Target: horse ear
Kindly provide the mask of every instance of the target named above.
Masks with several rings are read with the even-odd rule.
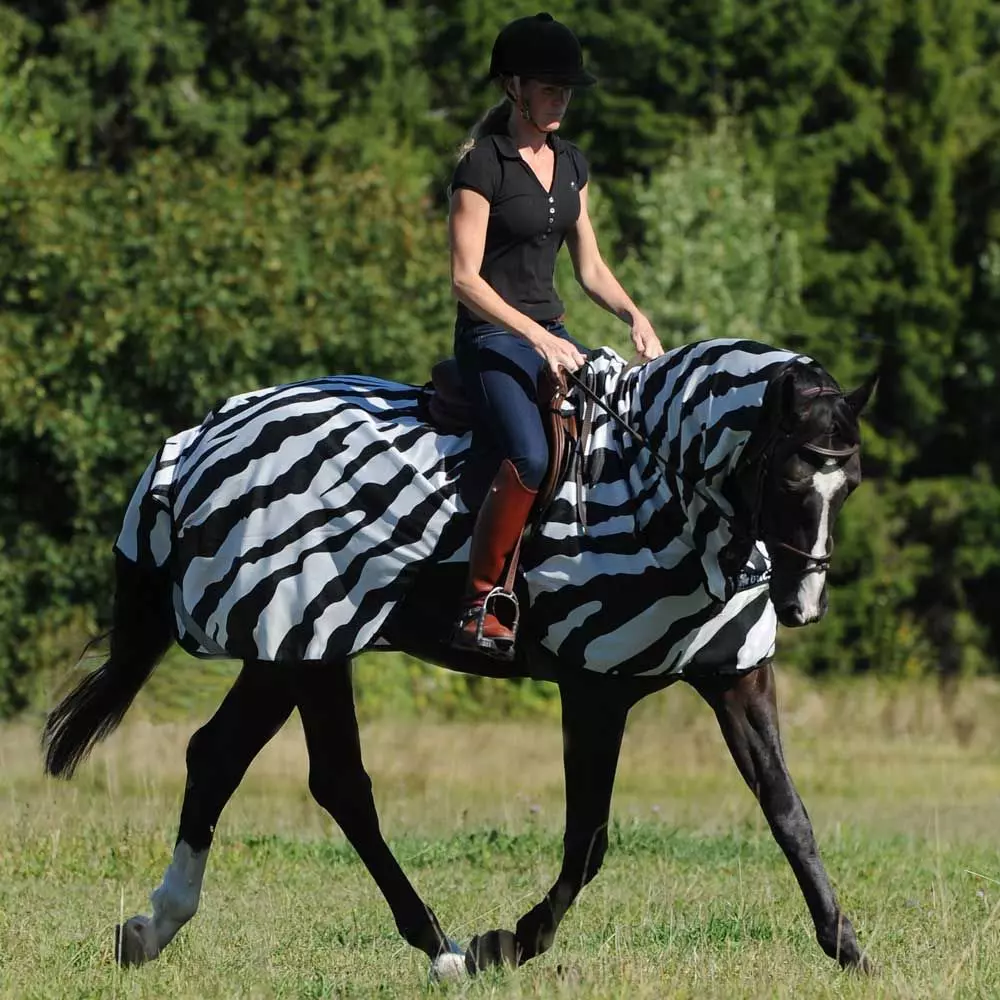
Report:
[[[763,403],[760,422],[754,431],[750,442],[744,451],[740,461],[745,466],[751,463],[767,445],[779,428],[793,426],[796,419],[796,400],[795,381],[793,373],[790,368],[782,371],[774,378],[767,388]]]
[[[878,373],[873,371],[860,386],[845,395],[845,400],[856,417],[860,415],[867,405],[878,382]]]
[[[788,369],[780,375],[774,388],[776,396],[773,418],[775,428],[780,427],[787,429],[793,428],[802,417],[808,407],[802,400],[797,390],[795,375],[793,369]]]

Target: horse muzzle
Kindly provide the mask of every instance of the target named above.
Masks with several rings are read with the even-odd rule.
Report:
[[[797,628],[814,623],[822,617],[821,613],[805,614],[801,608],[793,604],[775,608],[778,622],[783,626],[793,628]]]
[[[782,626],[793,628],[797,628],[815,623],[821,620],[828,610],[828,603],[825,585],[818,595],[797,593],[794,592],[785,599],[776,601],[772,598],[775,608],[777,619]]]

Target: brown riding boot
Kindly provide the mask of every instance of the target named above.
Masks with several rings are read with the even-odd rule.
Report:
[[[506,564],[520,538],[538,492],[523,485],[513,463],[508,459],[503,462],[477,515],[471,543],[468,577],[460,615],[452,639],[454,648],[477,650],[504,659],[512,658],[516,630],[505,626],[486,605],[487,598],[498,585]]]

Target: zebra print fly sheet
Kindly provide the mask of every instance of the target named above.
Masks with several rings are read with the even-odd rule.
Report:
[[[469,461],[472,434],[443,434],[425,422],[425,389],[361,376],[332,376],[261,390],[228,399],[201,423],[168,439],[140,478],[115,547],[124,557],[147,566],[170,567],[179,642],[194,655],[293,661],[336,661],[381,644],[380,631],[394,607],[403,600],[422,566],[467,561],[473,516],[460,498],[459,480]],[[574,460],[582,467],[567,478],[522,553],[533,631],[564,666],[634,675],[749,669],[773,653],[776,619],[767,595],[767,555],[759,544],[742,572],[726,577],[719,560],[732,535],[720,511],[733,513],[726,482],[760,419],[765,391],[780,370],[804,357],[750,341],[716,340],[685,346],[635,369],[608,348],[593,353],[586,368],[597,394],[684,478],[665,474],[653,455],[599,408],[592,412],[592,432]]]

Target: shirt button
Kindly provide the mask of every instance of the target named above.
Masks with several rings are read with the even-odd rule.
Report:
[[[553,215],[555,210],[554,207],[550,207],[549,210],[550,216],[552,213]]]
[[[550,196],[548,200],[549,200],[550,203],[554,203],[554,196]]]

